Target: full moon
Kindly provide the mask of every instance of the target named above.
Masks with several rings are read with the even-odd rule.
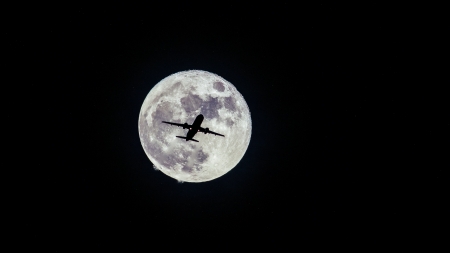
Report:
[[[243,157],[250,142],[252,126],[249,108],[243,97],[231,83],[217,75],[206,71],[192,70],[175,73],[165,78],[153,87],[145,99],[140,111],[138,125],[140,140],[146,154],[156,169],[181,182],[203,182],[212,180],[222,176],[235,167]],[[186,136],[187,129],[162,123],[164,121],[192,124],[198,114],[205,115],[201,127],[208,128],[212,131],[225,135],[224,137],[199,132],[193,137],[200,142],[186,141],[175,136]]]

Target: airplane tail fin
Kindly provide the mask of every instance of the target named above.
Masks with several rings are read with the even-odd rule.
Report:
[[[187,141],[189,141],[190,140],[191,141],[200,142],[194,139],[190,139],[188,140],[187,138],[183,136],[175,136],[182,139],[185,139]]]

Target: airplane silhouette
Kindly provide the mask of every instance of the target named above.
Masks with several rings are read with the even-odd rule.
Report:
[[[200,126],[204,118],[205,117],[201,114],[196,117],[196,118],[193,124],[191,125],[184,123],[184,124],[161,121],[164,123],[181,127],[183,127],[183,129],[189,129],[188,133],[187,133],[186,137],[182,136],[176,136],[176,137],[184,139],[187,141],[191,140],[192,141],[198,142],[198,140],[193,139],[194,135],[198,132],[202,132],[206,134],[208,134],[208,133],[220,136],[225,137],[224,135],[210,131],[209,128],[203,128]]]

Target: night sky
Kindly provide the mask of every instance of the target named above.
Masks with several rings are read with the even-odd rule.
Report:
[[[421,54],[412,49],[416,29],[425,30],[398,9],[391,9],[384,6],[360,6],[356,12],[342,6],[325,5],[299,6],[281,2],[274,5],[241,5],[224,2],[211,5],[187,3],[152,6],[32,6],[7,10],[5,55],[8,93],[3,93],[11,133],[6,137],[15,161],[10,167],[15,179],[10,195],[18,246],[61,252],[76,249],[98,252],[115,250],[130,251],[181,250],[214,251],[223,249],[242,250],[281,250],[361,244],[364,249],[404,240],[406,231],[414,231],[419,224],[432,226],[443,212],[440,197],[444,193],[443,172],[450,163],[436,159],[448,154],[448,141],[437,133],[450,127],[449,113],[436,113],[436,108],[445,108],[445,100],[433,99],[434,95],[444,96],[441,91],[414,84],[425,75],[409,67]],[[155,84],[173,73],[193,69],[204,70],[220,75],[235,86],[245,99],[250,109],[253,129],[250,144],[241,162],[230,172],[215,180],[203,183],[180,183],[153,168],[140,143],[138,132],[138,117],[143,100]],[[413,214],[424,207],[433,213],[427,221]],[[435,141],[447,148],[430,151]]]

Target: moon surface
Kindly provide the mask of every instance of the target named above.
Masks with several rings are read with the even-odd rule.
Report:
[[[140,111],[138,124],[140,140],[144,150],[156,169],[181,182],[203,182],[215,179],[225,174],[237,165],[244,155],[250,142],[252,126],[249,109],[243,97],[233,85],[218,75],[205,71],[192,70],[175,73],[165,78],[153,87],[145,99]],[[224,137],[199,132],[193,137],[200,142],[187,141],[175,137],[176,135],[186,136],[188,129],[162,123],[164,121],[192,124],[198,114],[204,114],[204,119],[201,126],[226,136]]]

